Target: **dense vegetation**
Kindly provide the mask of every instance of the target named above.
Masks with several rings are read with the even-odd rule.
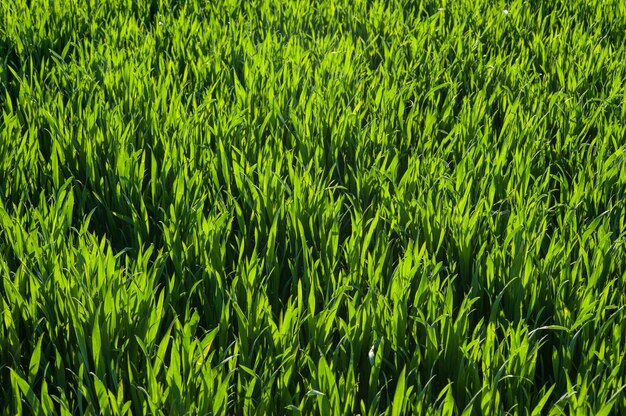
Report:
[[[380,414],[626,414],[626,3],[620,0],[500,1],[323,0],[191,1],[95,1],[3,0],[0,6],[0,398],[2,414]]]

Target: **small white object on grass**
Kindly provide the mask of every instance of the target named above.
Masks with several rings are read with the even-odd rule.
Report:
[[[375,346],[374,344],[370,350],[369,349],[368,357],[370,364],[371,365],[373,366],[375,362]]]

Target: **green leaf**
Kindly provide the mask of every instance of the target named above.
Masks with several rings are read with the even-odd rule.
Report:
[[[30,384],[35,384],[35,378],[38,372],[40,364],[41,356],[41,350],[43,337],[43,333],[39,338],[31,356],[29,364],[29,374],[28,379]]]
[[[391,414],[393,416],[399,416],[404,414],[404,406],[406,398],[405,395],[405,381],[406,367],[404,367],[398,377],[398,381],[396,387],[393,399]]]
[[[552,392],[556,386],[554,383],[542,397],[539,401],[535,407],[532,412],[532,416],[540,415],[543,413],[541,413],[544,407],[552,393]]]

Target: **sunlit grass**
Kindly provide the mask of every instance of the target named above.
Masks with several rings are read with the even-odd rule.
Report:
[[[60,2],[11,0],[0,3],[0,401],[2,414],[393,414],[626,414],[626,40],[626,3],[619,1],[320,1]]]

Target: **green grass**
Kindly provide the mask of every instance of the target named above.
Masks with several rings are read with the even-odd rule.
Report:
[[[602,414],[626,414],[626,3],[619,0],[493,1],[326,0],[256,1],[86,1],[10,0],[0,3],[0,414],[363,414]]]

